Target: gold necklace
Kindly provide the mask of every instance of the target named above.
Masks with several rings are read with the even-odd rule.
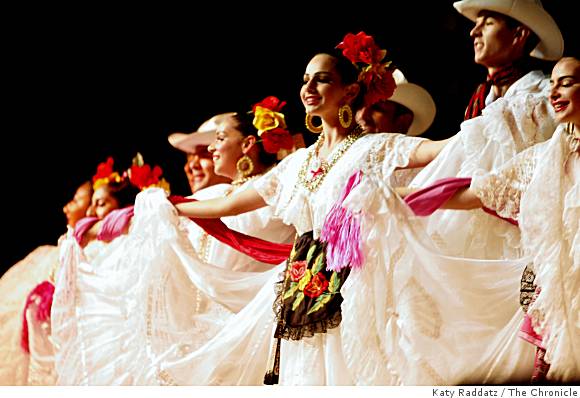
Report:
[[[298,174],[298,182],[301,184],[311,192],[315,192],[322,183],[328,173],[336,163],[352,145],[356,140],[362,136],[361,128],[355,128],[339,145],[338,149],[336,150],[328,161],[320,160],[318,158],[318,153],[324,140],[323,133],[319,138],[314,147],[309,153]],[[313,167],[309,170],[308,170],[311,163]],[[308,172],[310,172],[312,176],[308,177]],[[313,156],[316,156],[313,162],[312,160]]]
[[[244,177],[237,179],[233,180],[231,183],[231,185],[236,187],[241,185],[248,181],[249,181],[262,175],[263,174],[255,174],[255,175]]]

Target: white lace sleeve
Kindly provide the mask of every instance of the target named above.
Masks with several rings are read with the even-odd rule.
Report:
[[[294,182],[294,178],[291,178],[291,173],[293,169],[293,163],[297,155],[300,156],[306,149],[300,149],[287,157],[263,176],[253,182],[253,186],[261,197],[265,200],[268,205],[273,206],[275,209],[279,208],[282,200],[284,188],[290,181]]]
[[[531,180],[535,166],[535,148],[533,147],[522,152],[496,172],[480,177],[474,177],[471,184],[471,187],[482,202],[484,206],[497,212],[500,216],[517,220],[520,212],[520,203],[522,195],[526,190]]]
[[[404,168],[408,165],[409,159],[418,147],[420,143],[424,142],[425,138],[407,136],[399,134],[387,133],[378,135],[383,137],[369,154],[369,165],[385,179],[390,179],[395,169]]]

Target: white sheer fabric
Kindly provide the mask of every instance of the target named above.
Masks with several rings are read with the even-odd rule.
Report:
[[[567,382],[580,380],[580,175],[580,157],[578,152],[571,152],[568,135],[561,124],[551,140],[528,149],[494,174],[474,179],[472,185],[484,204],[507,216],[518,216],[524,252],[533,258],[532,266],[536,274],[535,282],[542,291],[528,311],[532,318],[537,332],[543,335],[543,343],[546,349],[546,361],[551,364],[548,378],[556,381]]]
[[[540,71],[533,71],[521,78],[510,87],[504,96],[496,100],[484,108],[481,116],[463,122],[460,130],[445,147],[439,155],[414,178],[410,185],[416,187],[425,187],[444,177],[476,177],[498,168],[524,149],[550,138],[556,127],[553,109],[549,103],[549,80]],[[427,225],[428,234],[435,241],[442,252],[452,255],[484,259],[513,258],[522,255],[519,231],[516,227],[493,217],[480,210],[459,212],[453,211],[439,211],[429,217]]]
[[[365,260],[364,269],[352,271],[341,292],[344,298],[342,305],[343,321],[337,329],[297,341],[282,340],[280,372],[280,384],[308,385],[345,384],[364,385],[494,383],[527,380],[531,374],[533,351],[531,346],[515,337],[521,318],[518,300],[519,279],[527,261],[473,261],[439,255],[423,232],[424,221],[413,218],[407,208],[385,183],[396,167],[404,167],[421,139],[399,135],[377,134],[360,138],[333,167],[317,192],[312,193],[296,182],[299,171],[312,148],[300,150],[283,161],[279,166],[255,183],[257,190],[284,220],[297,226],[300,232],[312,230],[319,233],[325,215],[336,200],[349,177],[357,170],[363,170],[363,180],[349,195],[345,203],[351,210],[362,212]],[[251,302],[225,322],[224,327],[204,345],[189,353],[172,353],[159,357],[155,369],[135,365],[131,371],[139,384],[161,383],[195,385],[253,385],[262,383],[274,341],[272,337],[276,321],[272,308],[275,296],[273,284],[282,278],[277,273],[285,269],[282,263]]]
[[[20,342],[22,330],[23,312],[28,294],[41,282],[47,280],[54,267],[58,264],[58,250],[56,246],[46,246],[38,247],[6,272],[0,280],[0,385],[28,385],[30,357],[21,347]],[[40,384],[51,384],[49,379],[44,380],[40,377],[32,377]],[[35,370],[40,367],[35,365]]]
[[[74,240],[69,239],[61,246],[65,266],[57,281],[53,311],[53,332],[59,346],[57,361],[59,384],[76,385],[116,385],[136,383],[136,367],[141,370],[151,368],[162,353],[186,354],[214,336],[231,316],[251,300],[269,277],[269,272],[251,272],[274,268],[260,263],[216,241],[190,220],[177,215],[173,205],[167,201],[162,190],[150,189],[138,195],[135,206],[135,213],[129,233],[112,241],[108,246],[102,248],[94,258],[87,259]],[[288,244],[294,236],[294,229],[273,218],[270,209],[264,208],[241,216],[224,218],[224,222],[234,230]],[[231,190],[231,186],[220,186],[202,194],[201,198],[220,196]]]

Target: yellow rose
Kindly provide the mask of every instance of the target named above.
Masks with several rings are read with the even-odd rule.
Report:
[[[286,125],[284,117],[282,113],[272,111],[272,110],[258,106],[254,110],[254,118],[253,123],[254,127],[258,130],[258,135],[260,135],[264,132],[270,130],[280,127],[281,128],[286,128]]]

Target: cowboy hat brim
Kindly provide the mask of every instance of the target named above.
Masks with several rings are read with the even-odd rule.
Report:
[[[171,145],[177,149],[187,153],[191,153],[195,152],[197,146],[209,146],[215,139],[216,132],[215,131],[210,131],[200,132],[198,131],[187,134],[187,133],[176,132],[168,136],[168,140]]]
[[[406,107],[412,111],[414,115],[412,123],[406,135],[416,136],[425,132],[433,122],[436,112],[436,106],[432,97],[424,88],[412,83],[404,82],[398,84],[393,96],[388,100],[400,104]]]
[[[564,46],[564,42],[562,34],[558,26],[554,20],[537,1],[530,0],[463,0],[452,3],[456,10],[469,19],[475,21],[480,11],[485,10],[493,11],[510,17],[524,24],[538,36],[540,40],[538,44],[530,54],[533,57],[546,60],[557,60],[562,57]]]
[[[190,153],[194,153],[197,146],[209,146],[215,139],[218,125],[228,120],[226,119],[236,114],[233,112],[227,112],[229,113],[218,114],[207,120],[201,125],[197,131],[190,133],[184,133],[178,132],[170,134],[168,138],[169,143],[174,147],[185,152]]]

